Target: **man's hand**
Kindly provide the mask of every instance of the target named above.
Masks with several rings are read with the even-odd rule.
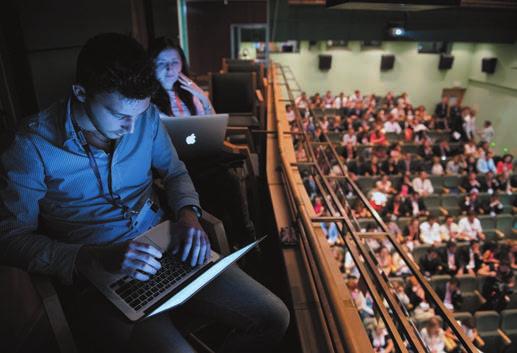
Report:
[[[210,242],[207,235],[201,226],[197,218],[197,216],[190,208],[183,208],[180,212],[178,222],[171,227],[172,248],[172,253],[175,255],[179,254],[182,261],[187,261],[190,255],[190,264],[192,267],[206,263],[210,259],[211,251]]]
[[[82,247],[79,252],[76,261],[76,268],[80,271],[85,266],[89,266],[90,260],[95,260],[107,271],[113,273],[121,273],[126,274],[135,279],[141,281],[146,281],[160,269],[161,265],[157,259],[161,259],[162,255],[160,251],[151,245],[135,241],[128,241],[123,243],[103,246],[91,246],[87,245]]]

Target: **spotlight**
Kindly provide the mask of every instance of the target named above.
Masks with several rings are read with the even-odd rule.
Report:
[[[402,27],[392,27],[388,29],[388,31],[389,35],[393,37],[400,37],[404,36],[405,32],[405,29]]]

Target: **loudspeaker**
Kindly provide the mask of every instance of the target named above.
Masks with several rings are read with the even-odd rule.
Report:
[[[332,56],[330,55],[319,55],[319,69],[323,71],[331,70],[329,69],[331,68]]]
[[[495,72],[497,63],[497,58],[483,58],[482,61],[482,72],[490,74],[492,74]]]
[[[440,55],[439,66],[439,70],[447,70],[451,69],[454,61],[454,56],[446,54],[442,54]]]
[[[393,70],[395,59],[395,56],[393,55],[382,55],[381,60],[381,68],[380,66],[381,71]]]

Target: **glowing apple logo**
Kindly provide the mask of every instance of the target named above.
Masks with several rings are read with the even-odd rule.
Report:
[[[196,142],[196,136],[193,132],[192,134],[186,137],[186,143],[189,145],[195,144]]]

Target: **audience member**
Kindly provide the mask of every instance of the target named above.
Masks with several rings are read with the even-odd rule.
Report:
[[[493,158],[493,152],[489,151],[485,156],[478,159],[477,164],[477,171],[482,174],[487,174],[485,173],[491,172],[496,173],[496,169]]]
[[[424,171],[420,171],[417,177],[413,179],[412,186],[413,186],[413,190],[421,196],[427,196],[431,195],[434,191],[433,185],[428,177],[428,173]]]
[[[467,212],[467,216],[460,219],[459,223],[458,223],[460,235],[463,239],[468,240],[484,240],[485,236],[482,229],[481,224],[479,220],[476,216],[475,212],[471,210]]]
[[[441,322],[438,317],[434,317],[429,320],[424,328],[420,332],[424,343],[428,348],[431,353],[446,353],[445,348],[445,336],[444,331],[441,326]]]
[[[415,217],[425,217],[429,215],[430,214],[425,205],[425,204],[418,193],[416,192],[412,192],[406,200],[406,207],[409,211],[412,216]]]
[[[469,193],[464,196],[460,203],[460,209],[463,214],[467,214],[469,212],[480,213],[484,213],[485,209],[484,206],[479,198],[479,192],[477,188],[472,188]]]
[[[479,135],[481,140],[489,143],[493,141],[495,137],[495,132],[491,121],[486,120],[484,123],[483,127],[484,128],[479,131]]]
[[[370,339],[375,353],[391,353],[395,352],[395,348],[392,340],[385,327],[384,323],[380,319],[375,321],[369,335],[370,335]]]
[[[440,158],[435,156],[434,158],[433,156],[433,163],[431,169],[431,175],[438,176],[442,176],[445,174],[443,166],[441,160],[440,162]]]
[[[462,260],[461,255],[458,249],[455,241],[451,240],[447,242],[446,247],[442,251],[441,260],[444,265],[444,272],[452,276],[456,275],[462,266]]]
[[[449,240],[454,240],[458,237],[459,233],[459,228],[458,224],[454,222],[454,217],[448,215],[445,219],[445,223],[444,224],[440,226],[440,230],[442,239]]]
[[[497,194],[492,194],[489,199],[487,203],[484,206],[484,213],[485,213],[493,217],[494,217],[498,214],[502,213],[504,209],[504,207]]]
[[[505,154],[502,159],[498,161],[496,169],[496,174],[498,175],[506,173],[511,173],[513,170],[513,156],[510,154]]]
[[[432,215],[429,215],[426,221],[420,224],[420,239],[422,243],[432,245],[439,245],[442,241],[442,234],[440,226],[437,221],[436,217]]]
[[[429,277],[442,272],[444,269],[444,265],[441,260],[440,255],[437,249],[434,246],[427,249],[426,253],[420,260],[419,264],[421,272],[426,276]]]
[[[459,286],[459,280],[453,276],[449,281],[446,282],[445,287],[441,288],[437,288],[436,292],[445,305],[445,307],[452,311],[458,310],[461,306],[463,302],[463,297],[461,293]]]

